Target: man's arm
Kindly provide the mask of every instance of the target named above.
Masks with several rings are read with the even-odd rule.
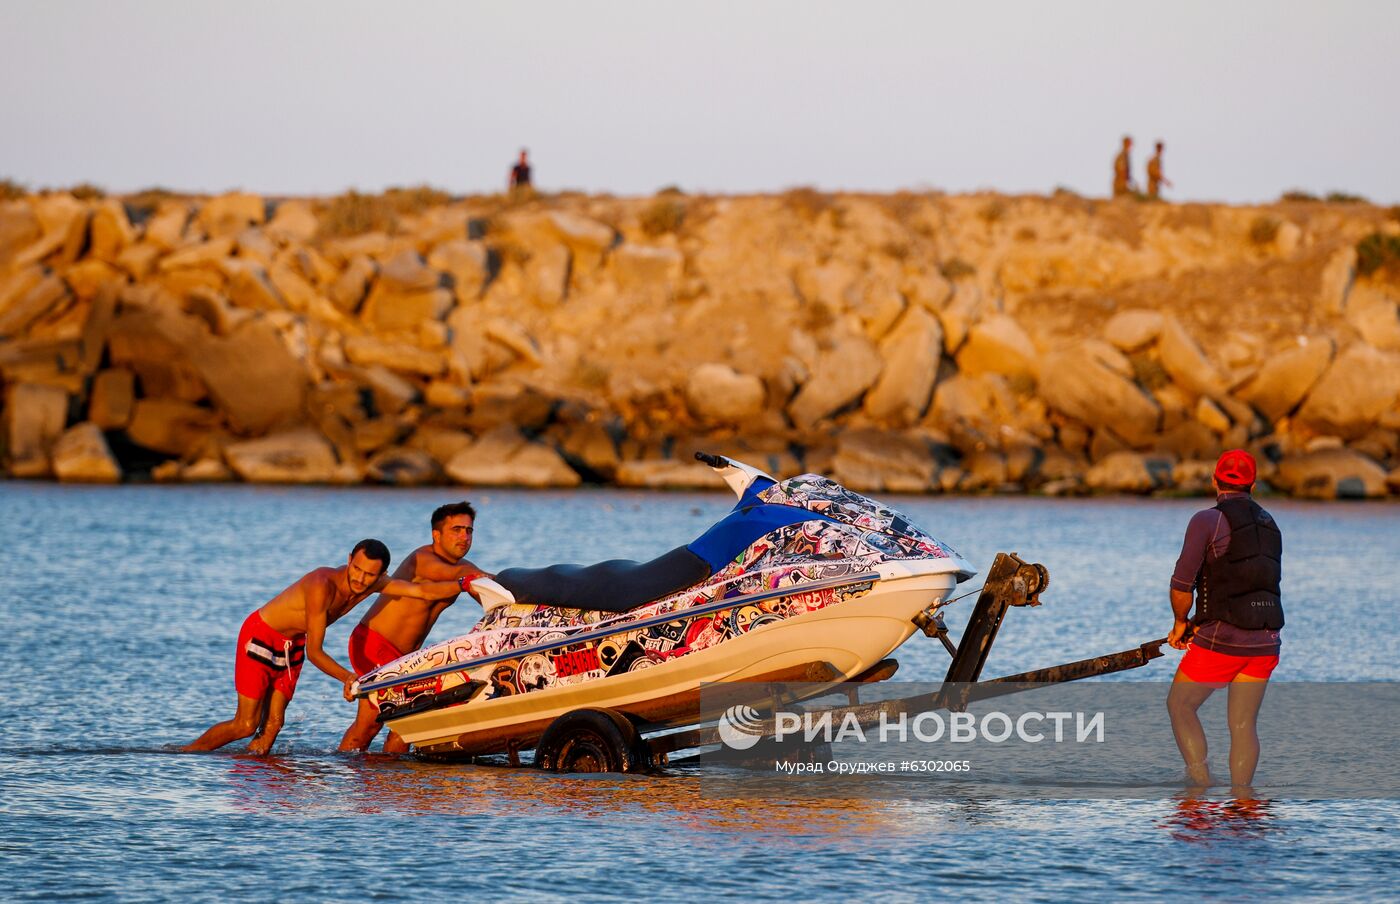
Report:
[[[356,677],[354,673],[342,666],[324,651],[323,647],[327,621],[327,610],[332,593],[331,582],[319,574],[305,589],[307,631],[305,656],[321,670],[343,684],[343,694],[346,700],[352,700],[351,686]]]
[[[389,578],[383,575],[376,583],[370,592],[384,593],[390,596],[435,600],[453,596],[460,592],[461,589],[457,580],[415,582]]]
[[[1212,508],[1195,513],[1188,525],[1180,554],[1174,569],[1170,584],[1170,601],[1174,619],[1173,627],[1168,635],[1168,642],[1174,648],[1185,649],[1189,625],[1188,617],[1193,603],[1193,592],[1197,576],[1205,560],[1207,549],[1221,513]]]

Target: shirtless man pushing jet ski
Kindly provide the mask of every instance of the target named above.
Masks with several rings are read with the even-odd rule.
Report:
[[[438,507],[431,516],[431,543],[414,550],[393,573],[396,581],[427,581],[435,583],[409,585],[415,587],[443,586],[436,582],[451,582],[450,592],[431,598],[402,594],[391,588],[384,591],[351,634],[349,648],[351,663],[359,675],[363,675],[420,648],[441,613],[456,600],[458,592],[478,577],[490,577],[464,558],[472,545],[476,511],[470,503],[464,501]],[[362,697],[353,725],[347,729],[340,746],[341,751],[366,750],[379,731],[376,705]],[[408,745],[391,731],[385,743],[384,753],[405,753]]]
[[[385,576],[391,553],[380,540],[366,538],[354,547],[345,566],[316,568],[249,615],[239,633],[235,671],[237,709],[234,718],[214,725],[182,750],[186,752],[208,751],[257,733],[247,750],[261,756],[269,751],[283,725],[285,710],[293,695],[304,659],[310,659],[317,667],[344,685],[343,694],[348,701],[355,676],[323,651],[325,629],[374,592],[385,592],[404,597],[435,599],[457,592],[457,584],[447,582],[415,584]]]

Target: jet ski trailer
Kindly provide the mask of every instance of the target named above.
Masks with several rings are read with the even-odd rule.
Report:
[[[700,689],[724,688],[724,700],[737,693],[759,709],[806,699],[842,684],[857,718],[964,705],[951,691],[975,686],[978,697],[1135,668],[1161,655],[1162,638],[1121,652],[981,682],[980,677],[1002,621],[1010,609],[1037,606],[1049,580],[1046,568],[1005,553],[996,556],[961,639],[955,645],[941,615],[957,585],[976,573],[960,555],[894,510],[816,474],[779,481],[743,463],[700,452],[696,457],[718,470],[740,498],[733,511],[694,541],[648,562],[613,561],[586,566],[510,569],[471,584],[486,613],[468,634],[426,647],[359,678],[353,692],[379,706],[379,718],[426,758],[446,761],[501,754],[514,766],[531,749],[535,766],[561,772],[632,772],[663,766],[671,754],[717,743],[715,696]],[[890,654],[917,631],[941,643],[951,656],[943,693],[862,705],[858,686],[889,679],[898,667]]]

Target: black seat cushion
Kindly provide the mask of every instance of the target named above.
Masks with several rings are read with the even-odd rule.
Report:
[[[495,578],[521,603],[614,612],[625,612],[697,584],[709,577],[712,569],[704,560],[683,545],[647,562],[617,559],[590,565],[559,564],[537,569],[513,568],[500,571]]]

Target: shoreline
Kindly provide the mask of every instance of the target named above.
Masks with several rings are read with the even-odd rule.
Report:
[[[151,192],[117,198],[51,193],[0,201],[0,350],[6,475],[67,481],[227,482],[330,485],[706,488],[719,480],[689,458],[697,449],[727,454],[784,477],[813,470],[864,492],[940,495],[1205,495],[1214,458],[1225,447],[1250,449],[1276,494],[1304,498],[1391,498],[1400,492],[1400,211],[1358,202],[1293,200],[1249,206],[1091,199],[1073,195],[826,194],[803,188],[773,195],[453,197],[425,188],[331,198],[193,197]]]

